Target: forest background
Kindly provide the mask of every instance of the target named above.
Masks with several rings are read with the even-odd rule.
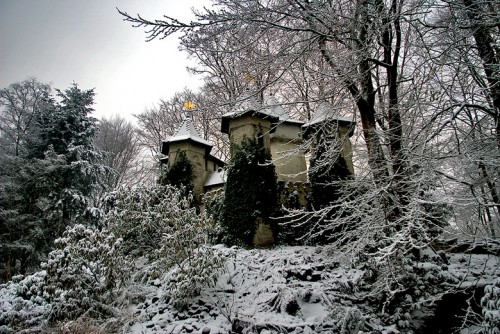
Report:
[[[311,2],[294,0],[246,1],[213,1],[213,9],[199,9],[194,22],[181,22],[172,17],[150,20],[120,12],[124,19],[147,30],[148,39],[164,38],[180,32],[183,50],[198,62],[191,71],[202,76],[205,85],[197,92],[186,90],[136,115],[137,127],[118,117],[99,121],[91,117],[93,90],[81,90],[76,84],[54,96],[50,87],[31,78],[1,90],[1,165],[2,271],[4,279],[33,272],[53,254],[53,242],[79,224],[95,228],[103,234],[101,218],[108,214],[102,203],[109,192],[122,187],[155,183],[155,166],[161,141],[172,135],[182,118],[181,107],[185,101],[193,101],[198,106],[193,118],[202,136],[214,144],[214,154],[229,161],[229,144],[220,132],[218,123],[222,114],[232,110],[242,92],[249,87],[259,98],[274,94],[296,119],[308,120],[320,102],[328,101],[339,115],[349,117],[358,124],[354,137],[355,179],[330,181],[340,190],[337,199],[313,210],[285,213],[290,223],[314,222],[309,237],[319,234],[332,236],[330,242],[356,261],[376,262],[379,274],[387,283],[385,288],[378,285],[373,295],[385,299],[398,279],[391,275],[391,268],[401,268],[408,264],[408,256],[429,247],[436,238],[444,236],[495,242],[500,232],[499,166],[500,130],[500,57],[498,43],[500,33],[499,4],[494,1],[460,0],[446,1],[323,1]],[[324,166],[333,165],[338,154],[338,146],[331,142],[321,162]]]

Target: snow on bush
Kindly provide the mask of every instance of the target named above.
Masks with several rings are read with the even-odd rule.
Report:
[[[497,278],[494,284],[487,285],[484,290],[484,295],[481,300],[482,312],[483,320],[482,325],[483,329],[483,333],[492,334],[499,334],[500,332],[500,278]]]
[[[214,222],[203,214],[199,214],[193,204],[192,195],[184,196],[185,190],[166,185],[149,188],[123,189],[119,190],[108,197],[108,211],[105,217],[105,224],[112,231],[124,239],[124,253],[146,257],[154,264],[148,277],[153,280],[163,276],[164,283],[165,298],[170,300],[173,306],[180,306],[188,302],[188,298],[197,295],[202,287],[215,282],[225,262],[225,256],[216,249],[209,246],[209,237],[212,233]]]
[[[93,317],[103,317],[114,313],[113,306],[114,297],[126,280],[126,271],[129,266],[120,250],[122,239],[116,237],[106,229],[96,230],[80,225],[76,225],[67,229],[62,238],[56,239],[55,244],[56,249],[50,253],[48,261],[42,265],[46,271],[45,290],[52,307],[48,319],[52,321],[71,319],[75,319],[84,314]]]
[[[41,271],[31,275],[24,277],[22,275],[14,276],[10,282],[0,285],[0,333],[16,333],[23,329],[32,328],[30,329],[41,327],[44,322],[44,317],[47,311],[50,307],[44,298],[43,289],[46,272]]]

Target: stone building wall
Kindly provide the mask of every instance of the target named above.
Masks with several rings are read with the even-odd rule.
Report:
[[[311,192],[311,187],[309,183],[288,181],[278,180],[278,189],[279,203],[285,207],[285,208],[292,209],[306,208],[308,204],[308,196]]]
[[[302,147],[302,141],[300,129],[300,124],[296,124],[282,123],[277,127],[275,132],[270,135],[271,143],[271,152],[276,170],[278,180],[289,181],[294,181],[307,182],[307,167],[305,157],[305,153]]]
[[[175,142],[170,144],[170,148],[169,165],[170,167],[175,161],[177,156],[177,152],[184,151],[188,159],[193,166],[193,189],[194,195],[198,201],[204,192],[204,185],[206,177],[205,164],[205,148],[199,145],[193,145],[192,143],[184,141],[185,142],[179,141],[181,142]]]

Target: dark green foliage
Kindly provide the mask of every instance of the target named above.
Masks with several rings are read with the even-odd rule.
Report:
[[[310,198],[310,205],[315,209],[320,209],[328,206],[337,201],[341,195],[341,186],[339,182],[347,180],[352,177],[344,158],[340,153],[340,148],[335,147],[335,139],[322,137],[317,140],[317,145],[310,160],[309,176],[312,192]]]
[[[340,202],[344,196],[343,188],[348,180],[352,179],[352,175],[347,166],[345,158],[341,155],[339,142],[328,134],[324,133],[316,139],[316,145],[310,160],[310,166],[308,175],[311,186],[311,193],[307,196],[308,202],[308,210],[305,214],[294,217],[280,224],[284,231],[281,240],[286,243],[311,244],[325,244],[330,242],[335,239],[335,234],[346,229],[347,225],[338,226],[333,229],[324,228],[333,220],[339,217],[338,209]],[[345,215],[346,211],[342,214]]]
[[[240,147],[235,145],[232,149],[234,153],[228,170],[221,224],[225,235],[227,244],[240,244],[251,245],[255,229],[255,221],[257,217],[262,217],[271,227],[275,231],[275,223],[271,218],[278,207],[277,180],[274,166],[271,161],[271,153],[255,140],[245,140]]]
[[[222,191],[215,194],[211,193],[205,195],[204,199],[205,207],[205,213],[207,217],[213,221],[213,229],[209,233],[209,242],[213,244],[219,244],[223,242],[224,236],[224,231],[221,225],[222,218],[224,210],[223,211],[225,194]]]
[[[178,150],[176,156],[175,161],[170,167],[165,169],[158,182],[162,186],[170,185],[175,187],[179,189],[183,188],[186,194],[193,192],[194,187],[193,182],[193,166],[187,157],[186,152]]]
[[[30,124],[23,135],[23,140],[18,142],[17,149],[9,151],[2,159],[0,170],[0,221],[2,230],[0,258],[4,259],[0,267],[2,277],[8,279],[13,275],[35,269],[52,247],[53,240],[61,235],[67,226],[78,222],[87,223],[91,221],[88,208],[93,204],[95,194],[106,171],[99,163],[102,156],[92,145],[92,139],[97,129],[96,119],[91,116],[94,90],[82,91],[75,84],[63,92],[57,91],[61,102],[57,102],[46,93],[32,113],[26,113],[21,116],[25,123],[29,117]]]

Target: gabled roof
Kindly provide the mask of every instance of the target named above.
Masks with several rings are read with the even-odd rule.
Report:
[[[192,120],[191,115],[187,115],[180,127],[175,135],[164,141],[163,140],[161,153],[167,155],[168,155],[169,151],[170,144],[174,142],[185,141],[190,141],[200,145],[205,146],[208,154],[212,148],[211,144],[200,136],[197,131],[193,124]]]
[[[269,110],[263,106],[261,102],[257,99],[256,94],[251,92],[250,90],[245,90],[245,92],[238,97],[237,102],[235,106],[235,111],[230,112],[223,115],[221,123],[221,132],[228,134],[229,132],[229,126],[230,120],[235,119],[246,116],[254,116],[269,120],[272,124],[271,128],[271,132],[273,132],[275,127],[274,125],[278,123],[280,117],[271,114]]]
[[[305,137],[309,131],[314,131],[319,126],[325,123],[337,123],[341,125],[345,126],[349,128],[349,136],[352,136],[354,132],[355,123],[348,118],[340,116],[328,102],[322,102],[315,111],[311,120],[302,126],[302,131]]]

